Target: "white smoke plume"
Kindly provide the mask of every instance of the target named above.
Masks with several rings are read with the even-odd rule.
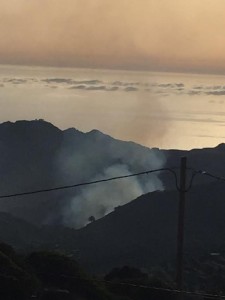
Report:
[[[141,195],[156,190],[162,190],[163,186],[162,183],[158,177],[159,173],[154,173],[150,175],[143,175],[136,177],[132,177],[125,179],[114,180],[109,182],[105,182],[89,186],[84,187],[80,193],[72,199],[69,205],[64,208],[64,221],[65,225],[77,228],[84,226],[89,222],[89,218],[92,216],[96,219],[98,219],[113,211],[117,207],[126,204]],[[149,149],[149,153],[146,157],[140,156],[135,152],[135,161],[132,157],[132,154],[128,155],[127,160],[129,160],[129,165],[124,158],[123,163],[115,164],[109,167],[105,168],[101,174],[92,178],[91,181],[124,175],[130,175],[131,173],[129,166],[132,165],[137,169],[142,170],[150,170],[162,167],[164,163],[164,158],[161,153]]]

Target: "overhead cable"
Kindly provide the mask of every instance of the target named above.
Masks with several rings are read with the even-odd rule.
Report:
[[[168,171],[173,174],[175,178],[176,184],[177,186],[177,176],[175,172],[170,168],[159,168],[161,169],[156,169],[144,171],[142,172],[125,175],[107,178],[93,181],[78,183],[70,185],[67,185],[50,188],[36,190],[24,192],[14,193],[12,194],[0,195],[0,199],[6,198],[23,196],[41,193],[49,192],[74,188],[85,186],[102,183],[117,180],[133,177],[137,176],[146,175],[157,172]]]
[[[135,173],[113,177],[97,180],[85,182],[78,183],[70,185],[59,186],[51,188],[33,190],[31,191],[27,191],[9,194],[0,195],[0,199],[7,198],[23,196],[36,194],[50,192],[74,188],[91,185],[98,184],[106,182],[134,177],[138,176],[151,174],[151,173],[167,171],[171,173],[174,176],[176,189],[180,192],[180,188],[178,184],[178,180],[176,172],[173,170],[176,168],[158,168],[160,169],[156,169],[144,171],[137,173]],[[187,192],[192,188],[193,182],[196,176],[198,175],[202,175],[210,177],[216,179],[216,180],[225,181],[225,177],[218,176],[202,170],[195,170],[191,168],[187,168],[187,169],[192,170],[192,174],[189,185],[185,191],[186,192]]]

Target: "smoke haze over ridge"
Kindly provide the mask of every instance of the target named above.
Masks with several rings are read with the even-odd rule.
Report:
[[[115,208],[125,204],[148,192],[151,192],[157,190],[163,190],[163,186],[157,175],[153,176],[150,176],[144,185],[141,179],[134,178],[127,180],[125,179],[116,181],[106,184],[97,184],[91,187],[87,187],[81,191],[81,194],[71,199],[70,204],[64,208],[63,214],[64,218],[64,223],[68,226],[78,228],[87,224],[90,216],[94,216],[95,219],[98,219],[113,211]],[[112,177],[119,176],[122,174],[130,174],[128,165],[122,164],[117,164],[105,169],[102,175],[94,177],[93,180],[99,180]],[[163,159],[162,162],[158,161],[158,164],[163,163]]]
[[[72,133],[66,134],[64,141],[59,152],[56,164],[61,178],[70,178],[76,176],[77,182],[88,181],[94,181],[117,176],[126,175],[144,170],[149,170],[161,168],[165,165],[166,159],[163,153],[155,149],[149,149],[133,143],[122,142],[114,139],[95,130],[86,134],[78,133],[78,137],[73,141]],[[89,186],[79,189],[75,195],[70,195],[68,205],[64,205],[63,214],[64,223],[69,226],[81,227],[87,224],[89,216],[93,216],[97,219],[113,211],[115,207],[125,204],[145,193],[163,189],[163,185],[158,176],[159,172],[154,174],[126,179],[116,180]]]

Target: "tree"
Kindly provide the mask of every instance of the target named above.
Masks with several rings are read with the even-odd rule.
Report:
[[[90,216],[88,219],[88,221],[92,223],[93,222],[96,220],[94,216]]]

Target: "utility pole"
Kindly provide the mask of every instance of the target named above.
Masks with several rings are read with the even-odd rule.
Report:
[[[186,171],[187,159],[186,157],[182,157],[180,163],[180,176],[179,197],[178,218],[177,239],[177,262],[176,275],[176,279],[177,289],[181,291],[182,291],[183,287],[183,254],[184,234],[184,226],[185,206],[186,185]],[[182,292],[181,294],[181,299],[182,297]]]

